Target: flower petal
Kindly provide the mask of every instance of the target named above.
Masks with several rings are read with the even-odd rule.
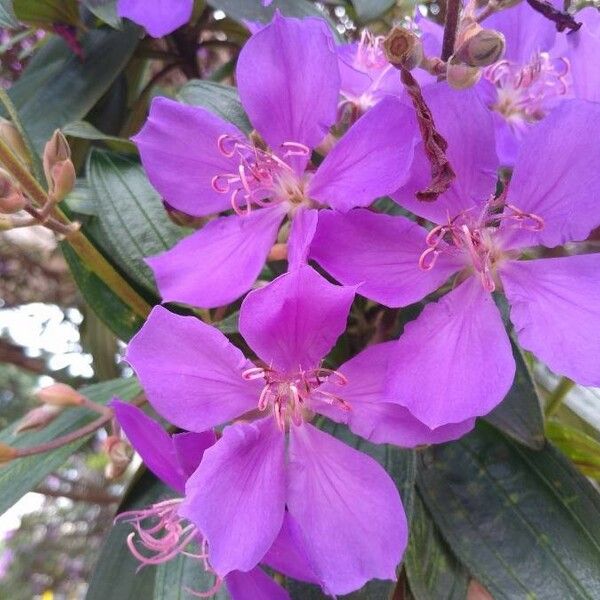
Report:
[[[520,344],[532,352],[558,374],[565,375],[583,385],[600,386],[600,371],[598,359],[600,355],[600,254],[523,261],[512,261],[505,263],[501,271],[501,277],[507,297],[511,305],[511,319],[515,326]]]
[[[309,185],[310,196],[318,201],[329,205],[338,210],[345,211],[357,206],[367,206],[377,198],[391,193],[397,189],[406,178],[412,162],[414,147],[417,141],[418,131],[413,111],[398,99],[388,96],[383,99],[356,122],[328,154],[317,170]]]
[[[425,444],[441,443],[459,438],[472,429],[475,423],[474,419],[442,426],[432,430],[417,419],[404,407],[396,403],[387,395],[386,380],[390,358],[394,356],[395,341],[370,346],[336,370],[347,378],[348,383],[342,387],[333,383],[329,380],[319,387],[319,391],[342,397],[350,406],[350,410],[344,411],[332,404],[321,402],[313,405],[314,410],[338,422],[346,423],[354,433],[375,443],[389,443],[404,447],[413,447]]]
[[[220,153],[218,149],[218,138],[224,134],[243,139],[244,135],[237,127],[202,108],[186,105],[166,98],[158,97],[153,100],[148,118],[143,128],[133,139],[139,149],[143,165],[152,184],[171,206],[189,215],[200,216],[216,213],[231,208],[230,194],[215,191],[212,186],[212,178],[218,175],[237,171],[237,163]]]
[[[288,508],[302,535],[307,555],[325,591],[330,594],[345,594],[357,589],[373,578],[396,579],[395,569],[402,557],[407,541],[407,523],[398,491],[387,473],[375,460],[353,449],[309,424],[292,429],[290,437],[290,455],[288,483]]]
[[[420,300],[443,284],[449,276],[463,266],[460,260],[443,253],[439,256],[434,268],[426,271],[419,268],[419,257],[427,248],[425,241],[427,231],[415,223],[401,216],[395,217],[357,208],[345,214],[321,210],[316,234],[311,245],[310,256],[339,281],[346,285],[361,284],[358,291],[362,295],[390,307],[405,306]]]
[[[210,430],[201,433],[191,432],[185,432],[176,434],[172,436],[172,440],[178,462],[184,472],[186,479],[196,470],[202,459],[205,450],[211,446],[216,442],[216,437],[214,431]]]
[[[265,263],[268,254],[276,239],[279,227],[284,217],[283,207],[277,206],[255,210],[244,216],[234,215],[215,219],[167,251],[146,260],[154,273],[157,284],[164,302],[179,302],[207,308],[222,306],[237,299],[252,287]]]
[[[319,211],[312,209],[300,209],[294,215],[288,242],[288,270],[294,270],[307,263],[309,251],[315,234],[319,215]]]
[[[577,12],[576,20],[582,23],[582,27],[578,31],[574,31],[567,36],[568,49],[567,54],[570,64],[574,91],[577,98],[598,102],[600,101],[600,71],[595,63],[600,53],[600,13],[596,8],[588,7]]]
[[[390,363],[388,373],[388,393],[393,400],[405,407],[418,419],[433,429],[452,423],[459,423],[488,413],[502,400],[510,388],[514,377],[515,365],[509,340],[498,311],[489,293],[484,290],[478,278],[472,276],[436,303],[429,304],[415,321],[408,324],[396,345],[395,356]]]
[[[233,571],[226,576],[224,581],[232,600],[290,600],[289,594],[260,568],[256,567],[248,572],[237,571]]]
[[[422,142],[415,149],[415,156],[410,178],[393,196],[394,200],[404,207],[418,215],[438,223],[445,223],[451,217],[462,211],[482,205],[495,189],[497,176],[498,160],[495,150],[493,121],[490,112],[483,103],[475,90],[453,90],[445,85],[432,84],[423,89],[423,96],[433,115],[436,126],[448,143],[447,155],[457,176],[451,187],[434,202],[424,202],[416,199],[415,194],[429,185],[431,177],[430,165],[424,154]]]
[[[118,0],[117,7],[118,15],[127,18],[144,27],[151,36],[157,38],[163,37],[188,22],[191,18],[193,6],[193,0],[179,0],[175,3],[171,0],[155,0],[150,4],[145,0]]]
[[[590,123],[600,123],[600,105],[582,100],[570,100],[562,103],[543,120],[531,128],[522,143],[519,156],[516,162],[507,197],[507,203],[515,206],[522,211],[535,214],[544,220],[544,228],[539,232],[509,228],[508,221],[502,223],[506,238],[505,249],[541,244],[551,247],[585,239],[594,228],[600,224],[600,195],[597,191],[600,187],[600,140],[594,127],[590,127]]]
[[[231,344],[221,332],[193,317],[181,317],[159,306],[154,308],[141,330],[130,342],[127,353],[127,359],[136,372],[152,406],[165,418],[179,427],[192,431],[201,432],[228,421],[255,407],[262,388],[260,381],[245,381],[242,377],[243,370],[251,365],[237,348]]]
[[[349,310],[355,294],[355,287],[334,286],[307,265],[296,270],[280,276],[266,287],[252,291],[244,300],[240,311],[239,330],[249,345],[265,363],[282,372],[297,372],[299,368],[306,369],[316,368],[345,329]]]
[[[182,493],[185,487],[186,475],[179,463],[172,438],[157,421],[147,416],[139,407],[114,399],[110,404],[114,411],[118,422],[130,442],[148,468],[160,479],[178,492]]]
[[[312,18],[301,19],[287,18],[276,13],[272,23],[253,35],[240,52],[236,71],[239,94],[251,122],[272,149],[278,151],[284,142],[302,143],[312,149],[319,143],[337,119],[337,105],[340,81],[334,42],[328,26],[324,20]]]
[[[282,526],[285,504],[285,491],[284,436],[277,428],[273,418],[269,417],[253,423],[238,424],[225,428],[222,438],[205,453],[202,463],[186,484],[186,498],[180,509],[180,514],[195,524],[207,539],[210,550],[211,564],[221,578],[235,570],[248,571],[256,566],[271,546]]]

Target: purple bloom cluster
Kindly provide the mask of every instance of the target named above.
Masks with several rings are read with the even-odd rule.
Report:
[[[447,142],[456,182],[434,202],[419,202],[414,194],[428,185],[430,169],[414,112],[376,37],[366,36],[356,45],[337,47],[326,23],[317,19],[297,20],[276,15],[272,23],[254,33],[239,55],[236,76],[240,99],[255,130],[249,135],[207,110],[162,98],[154,99],[147,122],[135,139],[150,180],[170,206],[195,217],[211,217],[208,223],[167,252],[149,259],[163,300],[207,308],[221,307],[242,297],[239,324],[245,354],[212,325],[156,306],[126,354],[156,412],[186,432],[171,436],[138,409],[115,401],[115,412],[125,432],[152,471],[182,496],[121,517],[135,524],[129,547],[145,563],[158,564],[196,544],[196,556],[235,599],[288,597],[258,565],[262,563],[290,577],[318,584],[330,595],[349,593],[373,578],[394,579],[407,542],[407,523],[397,487],[379,463],[319,429],[313,422],[316,414],[334,420],[370,442],[412,447],[457,439],[503,400],[513,381],[515,368],[511,344],[492,294],[505,294],[517,341],[555,371],[585,385],[600,385],[600,254],[539,258],[539,250],[584,240],[600,222],[600,139],[590,124],[600,122],[600,106],[586,86],[599,93],[578,64],[574,48],[598,49],[598,13],[562,46],[535,15],[525,37],[519,6],[493,17],[507,38],[507,56],[484,71],[480,85],[463,92],[424,79],[423,96]],[[437,291],[441,298],[428,304],[397,340],[371,345],[335,369],[327,357],[344,331],[356,293],[388,307],[405,307]],[[284,248],[288,271],[263,287],[252,289],[274,247]],[[379,212],[371,205],[384,195],[399,204],[396,216]],[[511,181],[497,189],[499,167],[515,164]],[[121,1],[121,12],[135,19],[141,3]],[[338,140],[330,131],[350,114],[351,125]],[[430,27],[427,44],[436,45],[436,32]],[[145,22],[151,35],[165,33]],[[156,518],[158,525],[144,527],[146,518]]]

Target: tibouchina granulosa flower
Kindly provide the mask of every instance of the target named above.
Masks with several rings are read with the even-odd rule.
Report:
[[[418,148],[410,181],[394,196],[404,207],[437,224],[430,232],[406,218],[368,213],[360,208],[345,215],[329,214],[320,219],[310,254],[344,285],[363,281],[359,293],[390,306],[403,306],[421,299],[457,272],[452,291],[436,303],[429,304],[416,320],[407,325],[395,348],[396,358],[390,361],[388,393],[430,427],[486,414],[503,399],[513,380],[515,367],[509,340],[490,292],[503,291],[511,307],[511,317],[520,344],[557,372],[585,385],[600,385],[597,357],[600,349],[600,254],[529,260],[531,248],[584,240],[600,222],[599,186],[600,142],[592,126],[600,117],[600,104],[577,100],[565,102],[529,131],[523,142],[508,190],[495,198],[497,161],[495,157],[491,116],[472,93],[453,92],[440,86],[427,96],[438,126],[449,143],[449,156],[458,176],[453,186],[434,203],[421,203],[413,195],[428,174]],[[467,110],[469,120],[457,118]]]
[[[372,578],[393,579],[407,541],[407,525],[397,488],[379,463],[310,424],[316,412],[349,424],[351,429],[374,440],[414,445],[457,438],[473,426],[472,421],[432,430],[416,420],[406,409],[385,400],[382,392],[389,348],[371,347],[334,371],[322,363],[344,328],[356,288],[333,286],[308,266],[301,266],[246,296],[240,312],[240,333],[259,359],[251,363],[222,333],[194,318],[178,316],[161,307],[155,308],[144,326],[130,344],[127,357],[137,373],[153,407],[170,422],[196,432],[242,418],[224,429],[222,438],[205,453],[202,463],[186,484],[186,498],[179,513],[197,525],[208,541],[212,566],[222,578],[234,570],[249,571],[261,561],[278,536],[285,518],[291,533],[324,590],[332,594],[350,593]]]
[[[117,9],[119,16],[127,18],[144,27],[151,36],[157,38],[167,35],[188,22],[192,14],[194,0],[117,0]]]
[[[205,307],[223,306],[244,294],[254,284],[276,239],[284,241],[290,230],[282,223],[295,220],[299,214],[327,206],[342,211],[371,204],[373,200],[398,188],[407,176],[417,132],[413,112],[396,98],[387,97],[354,124],[316,168],[311,164],[311,153],[336,121],[340,82],[337,55],[329,27],[322,19],[291,19],[276,14],[273,22],[253,35],[241,51],[237,66],[237,84],[242,103],[260,138],[245,135],[234,125],[204,109],[160,98],[153,101],[148,121],[135,139],[150,181],[172,207],[190,215],[203,216],[233,209],[234,215],[218,217],[168,251],[149,260],[163,299]]]

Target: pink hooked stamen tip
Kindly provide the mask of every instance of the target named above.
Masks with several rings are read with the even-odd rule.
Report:
[[[440,252],[437,248],[431,247],[426,250],[420,255],[418,263],[421,270],[425,271],[429,271],[434,267]]]
[[[299,143],[295,142],[284,142],[280,145],[286,150],[283,157],[300,156],[310,156],[310,148],[304,144]]]

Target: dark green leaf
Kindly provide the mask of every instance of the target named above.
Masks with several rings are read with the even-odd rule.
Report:
[[[419,490],[438,527],[456,555],[497,600],[521,598],[558,599],[597,599],[600,558],[600,495],[550,443],[540,451],[533,451],[511,441],[482,421],[474,432],[457,442],[430,448],[421,455],[417,479]]]
[[[564,424],[554,419],[547,422],[546,427],[546,435],[557,447],[573,461],[579,470],[587,476],[600,481],[600,443],[590,436],[576,428]]]
[[[104,142],[109,148],[118,152],[137,154],[136,146],[129,140],[109,135],[103,133],[91,124],[85,121],[75,121],[65,125],[62,129],[64,134],[72,137],[89,140]]]
[[[90,189],[87,180],[83,179],[78,179],[74,188],[63,201],[63,206],[67,206],[70,211],[79,215],[93,216],[97,216],[97,209]]]
[[[71,51],[63,40],[58,38],[51,39],[33,58],[18,81],[10,88],[9,93],[37,149],[41,150],[55,129],[75,120],[82,119],[105,93],[132,56],[138,41],[138,33],[136,27],[126,26],[124,31],[94,30],[82,36],[82,45],[85,58],[83,62]]]
[[[358,19],[362,23],[374,20],[382,16],[391,8],[395,5],[395,0],[352,0],[352,4],[354,5]]]
[[[15,16],[13,6],[13,0],[0,0],[0,27],[3,27],[11,29],[17,28],[19,24]]]
[[[14,460],[0,469],[0,514],[4,512],[22,496],[34,488],[50,473],[66,462],[68,458],[91,437],[87,436],[59,448],[48,452]],[[99,416],[97,414],[82,408],[67,409],[45,428],[39,431],[14,434],[15,424],[0,432],[0,442],[17,447],[29,447],[41,444],[69,433],[87,424]],[[118,396],[125,400],[131,399],[139,393],[140,389],[136,379],[120,379],[93,385],[84,388],[80,391],[94,402],[106,403],[114,396]]]
[[[54,24],[65,24],[77,27],[80,23],[79,12],[79,8],[77,0],[13,0],[13,4],[14,12],[18,20],[23,22],[52,30]]]
[[[396,583],[389,581],[373,580],[359,590],[347,595],[339,596],[335,596],[340,600],[384,600],[391,597]],[[332,597],[326,594],[317,586],[289,579],[287,582],[286,588],[290,594],[292,600],[327,600]]]
[[[316,16],[325,17],[324,13],[320,11],[312,4],[306,0],[274,0],[272,4],[268,7],[263,6],[261,0],[209,0],[208,3],[215,8],[223,11],[226,15],[239,22],[248,21],[269,22],[277,9],[284,15],[297,17]]]
[[[64,242],[61,247],[65,258],[70,268],[73,277],[81,293],[88,304],[100,318],[119,339],[127,341],[139,330],[143,322],[101,279],[82,262],[72,248]]]
[[[469,581],[468,573],[445,543],[425,506],[420,498],[419,494],[415,494],[414,502],[413,517],[411,521],[409,546],[404,559],[404,563],[408,578],[411,592],[416,600],[465,600],[467,595],[467,588]]]
[[[230,86],[224,85],[209,81],[191,80],[181,88],[177,95],[179,100],[188,104],[203,107],[220,116],[224,119],[234,124],[243,131],[250,132],[252,127],[246,115],[242,106],[236,89]]]
[[[87,171],[88,179],[102,228],[115,252],[118,263],[133,279],[149,290],[154,290],[154,280],[151,271],[144,262],[144,258],[161,252],[173,246],[187,231],[178,227],[169,220],[159,195],[150,184],[141,166],[133,158],[95,149],[93,149],[89,158]]]
[[[516,374],[513,384],[506,397],[499,406],[486,416],[486,420],[517,441],[533,449],[541,449],[544,444],[544,427],[543,416],[535,385],[530,372],[524,360],[520,349],[511,341],[514,356],[516,364]]]
[[[239,329],[239,310],[230,315],[215,324],[216,327],[223,333],[227,335],[238,333]]]
[[[117,13],[117,0],[82,0],[82,2],[95,16],[115,29],[120,28],[122,22]]]

